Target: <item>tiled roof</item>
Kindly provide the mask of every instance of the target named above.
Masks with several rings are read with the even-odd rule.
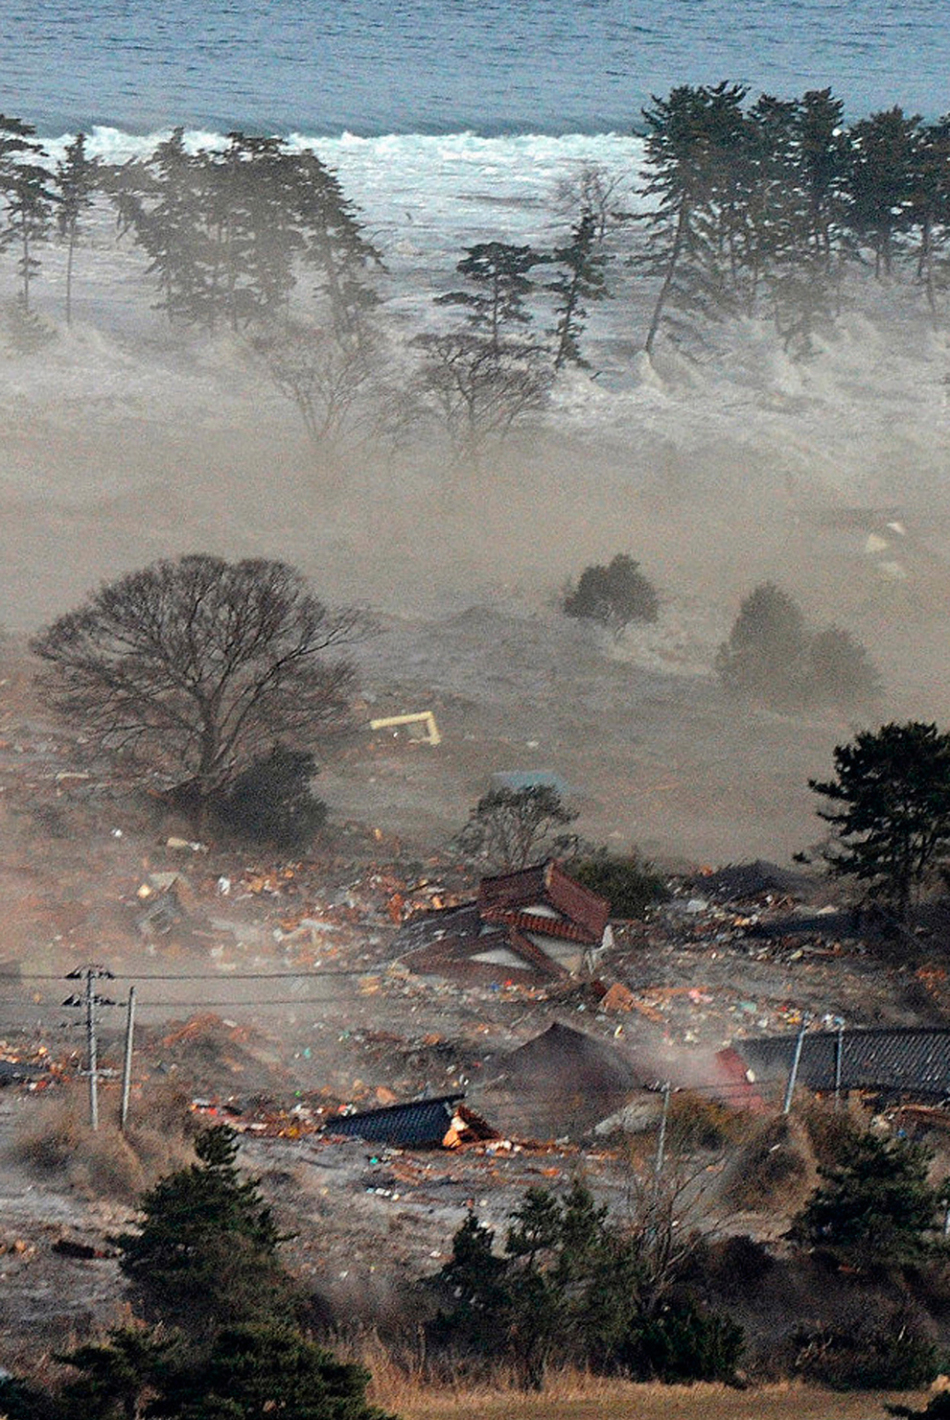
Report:
[[[463,1093],[449,1095],[381,1108],[345,1116],[337,1116],[328,1122],[326,1128],[330,1134],[361,1138],[369,1142],[385,1143],[398,1147],[423,1147],[441,1144],[451,1125],[457,1103],[465,1097]]]
[[[480,915],[485,922],[506,924],[522,932],[532,932],[565,940],[594,945],[600,941],[600,935],[595,936],[583,925],[563,917],[552,917],[541,913],[498,907],[485,907]]]
[[[547,902],[561,914],[587,930],[592,941],[599,941],[609,920],[610,904],[600,895],[574,881],[554,859],[542,864],[515,872],[483,878],[479,886],[478,903],[481,910],[502,908],[510,910],[524,909],[540,902]]]
[[[846,1030],[841,1035],[841,1087],[845,1089],[879,1089],[935,1098],[950,1097],[950,1030],[921,1028]],[[808,1033],[804,1037],[798,1076],[799,1082],[821,1092],[835,1089],[837,1031]],[[794,1035],[736,1041],[735,1048],[761,1081],[788,1075],[795,1048]]]
[[[543,981],[571,974],[532,936],[594,947],[600,943],[609,917],[609,905],[603,898],[571,880],[556,862],[551,861],[522,871],[481,879],[477,901],[438,911],[420,913],[403,925],[394,942],[394,948],[414,971],[443,973],[480,966],[485,979],[528,973]],[[523,960],[523,969],[508,963],[475,963],[472,959],[503,948]],[[534,909],[547,903],[555,916]]]

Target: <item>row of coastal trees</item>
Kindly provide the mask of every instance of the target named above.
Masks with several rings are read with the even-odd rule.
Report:
[[[118,166],[94,160],[81,133],[53,163],[27,122],[0,116],[0,243],[15,259],[21,314],[29,313],[46,243],[55,235],[66,250],[66,320],[72,319],[75,258],[96,204],[111,204],[119,237],[142,251],[160,311],[178,326],[242,333],[257,351],[280,390],[295,403],[313,440],[325,444],[365,428],[370,404],[392,438],[410,421],[438,418],[457,451],[470,453],[544,406],[559,370],[586,365],[585,334],[592,304],[641,284],[648,313],[641,344],[650,353],[662,333],[687,347],[729,317],[769,316],[789,349],[802,354],[842,308],[849,274],[861,269],[889,279],[907,272],[936,318],[950,271],[950,117],[928,123],[895,107],[846,126],[842,103],[827,89],[795,98],[751,97],[743,84],[677,86],[643,112],[645,162],[639,175],[583,169],[556,198],[564,230],[548,249],[496,239],[469,245],[456,263],[454,288],[436,295],[429,328],[400,338],[413,372],[396,392],[383,307],[384,258],[336,176],[312,151],[275,138],[232,133],[222,147],[192,150],[179,128],[145,156]]]

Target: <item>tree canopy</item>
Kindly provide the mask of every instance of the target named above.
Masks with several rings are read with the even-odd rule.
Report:
[[[355,609],[329,610],[311,591],[299,572],[282,562],[253,559],[232,563],[204,554],[160,561],[105,585],[77,609],[60,618],[32,640],[32,649],[49,667],[43,678],[59,710],[85,729],[105,749],[117,751],[164,783],[200,822],[208,802],[227,787],[255,758],[278,742],[303,749],[345,723],[355,668],[345,656],[328,659],[324,654],[349,644],[366,625]]]
[[[885,1140],[864,1132],[844,1141],[837,1164],[819,1169],[822,1181],[796,1222],[794,1231],[799,1240],[828,1249],[842,1261],[859,1266],[898,1265],[918,1260],[932,1249],[939,1192],[927,1181],[930,1157],[924,1149],[901,1139]]]
[[[850,744],[836,746],[833,754],[835,778],[827,781],[809,780],[809,788],[830,801],[831,807],[817,813],[833,827],[838,844],[828,857],[831,873],[864,882],[871,896],[894,910],[901,919],[906,918],[913,901],[950,849],[950,735],[940,733],[934,723],[910,722],[902,724],[891,722],[874,731],[861,731]]]
[[[478,801],[457,840],[463,851],[485,858],[500,872],[519,870],[539,861],[550,852],[564,847],[569,837],[562,832],[578,818],[578,811],[565,804],[555,786],[541,783],[518,788],[503,787],[493,788]]]
[[[138,1231],[120,1236],[121,1270],[130,1278],[148,1316],[167,1324],[183,1326],[190,1334],[201,1333],[218,1326],[288,1317],[294,1295],[276,1253],[280,1237],[270,1209],[260,1194],[256,1180],[242,1179],[236,1166],[237,1136],[226,1125],[204,1131],[196,1140],[197,1163],[163,1177],[140,1201],[141,1221]]]

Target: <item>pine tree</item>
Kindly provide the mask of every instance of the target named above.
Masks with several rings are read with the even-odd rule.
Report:
[[[199,1162],[162,1178],[142,1199],[139,1231],[119,1237],[122,1270],[131,1280],[149,1318],[185,1328],[190,1333],[203,1333],[229,1323],[290,1316],[293,1306],[293,1291],[276,1252],[281,1239],[271,1212],[259,1193],[256,1179],[241,1179],[236,1164],[238,1144],[235,1132],[223,1126],[204,1131],[194,1143]]]
[[[653,107],[642,111],[645,124],[646,178],[639,192],[650,208],[642,219],[647,231],[645,250],[635,261],[640,268],[661,281],[644,345],[647,355],[651,354],[662,322],[668,318],[668,308],[684,313],[671,324],[680,335],[693,326],[696,316],[715,317],[732,305],[740,236],[739,216],[740,178],[746,159],[746,124],[741,108],[747,93],[746,87],[724,82],[714,86],[678,86],[665,100],[653,96]]]
[[[471,246],[455,269],[472,283],[474,290],[453,291],[436,298],[437,305],[459,305],[466,309],[468,322],[472,329],[485,338],[492,354],[499,355],[504,344],[531,322],[531,314],[526,305],[526,298],[535,287],[528,273],[546,258],[529,245],[518,246],[498,240]]]
[[[920,116],[906,116],[898,105],[889,110],[876,113],[854,125],[851,131],[853,150],[849,187],[849,221],[858,236],[870,242],[874,253],[875,276],[892,275],[897,239],[908,231],[912,218],[915,181],[922,139]]]
[[[822,1180],[794,1224],[794,1235],[802,1242],[831,1251],[840,1261],[860,1267],[898,1266],[922,1259],[934,1250],[938,1191],[928,1182],[930,1155],[921,1147],[902,1139],[886,1140],[865,1132],[843,1142],[838,1163],[818,1169]]]
[[[923,286],[931,313],[935,316],[937,311],[937,292],[947,285],[947,259],[941,253],[941,245],[946,243],[950,217],[950,115],[945,115],[933,123],[926,125],[920,131],[915,163],[911,201],[911,217],[920,234],[916,278]]]
[[[890,722],[875,732],[862,731],[848,744],[834,747],[835,778],[828,781],[809,780],[809,788],[830,801],[831,807],[818,815],[832,826],[838,841],[828,860],[833,875],[851,877],[866,885],[870,896],[892,908],[900,920],[906,920],[912,902],[950,852],[950,735],[939,733],[935,724]]]
[[[597,222],[593,212],[586,209],[571,234],[571,241],[566,245],[553,249],[551,262],[564,268],[552,281],[545,284],[545,289],[553,292],[561,299],[556,307],[557,323],[551,334],[555,337],[554,369],[559,371],[567,362],[588,369],[590,364],[581,356],[580,341],[587,312],[584,302],[602,300],[607,293],[604,271],[606,256],[598,249]]]
[[[72,325],[72,294],[75,251],[81,238],[83,217],[92,204],[97,181],[98,162],[87,155],[85,135],[81,131],[65,149],[64,158],[57,164],[56,177],[58,194],[57,223],[60,236],[66,244],[67,255],[65,312],[67,327]]]
[[[109,1331],[104,1341],[87,1343],[54,1358],[61,1364],[70,1366],[80,1374],[65,1385],[60,1396],[64,1420],[138,1420],[146,1414],[148,1402],[156,1392],[159,1375],[168,1364],[175,1345],[173,1339],[139,1326],[122,1326]]]
[[[55,203],[54,174],[41,162],[45,155],[42,145],[34,141],[35,127],[0,114],[0,188],[5,198],[5,224],[0,230],[0,251],[14,245],[18,250],[17,270],[20,278],[20,300],[24,314],[30,312],[30,287],[42,267],[34,247],[48,235]]]
[[[149,1408],[149,1415],[176,1420],[374,1420],[395,1420],[365,1400],[370,1375],[360,1366],[343,1362],[293,1329],[266,1322],[225,1327],[216,1334],[209,1346],[187,1363],[170,1369]]]

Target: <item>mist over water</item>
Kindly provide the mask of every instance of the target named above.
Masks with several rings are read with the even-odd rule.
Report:
[[[307,0],[261,6],[256,0],[164,0],[105,0],[92,6],[75,0],[38,0],[27,6],[5,6],[0,37],[3,110],[36,122],[44,135],[106,123],[140,134],[169,123],[214,129],[327,134],[448,133],[469,130],[484,134],[630,131],[651,93],[665,94],[674,84],[736,79],[781,96],[830,85],[845,101],[851,119],[898,102],[931,118],[950,108],[950,35],[944,0],[747,0],[512,0],[413,0],[397,6],[385,0]]]

